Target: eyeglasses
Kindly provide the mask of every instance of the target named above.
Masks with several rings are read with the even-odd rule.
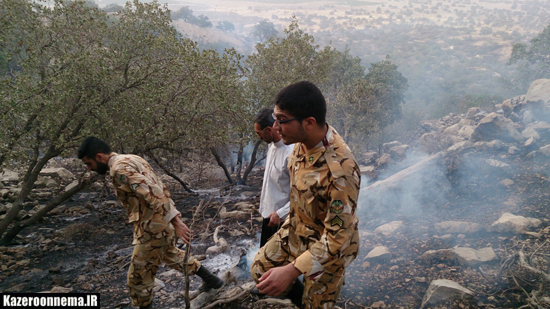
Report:
[[[272,118],[277,122],[280,124],[282,124],[295,120],[299,120],[304,118],[302,117],[298,117],[284,120],[280,120],[276,118],[275,114],[272,114]]]
[[[258,132],[259,131],[255,131],[256,135],[259,137],[261,137],[261,134],[269,127],[266,126],[265,128]]]

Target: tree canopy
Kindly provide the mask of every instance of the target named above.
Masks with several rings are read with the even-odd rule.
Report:
[[[515,88],[517,93],[525,93],[526,91],[534,80],[542,78],[550,78],[550,23],[543,31],[530,41],[530,45],[522,43],[518,43],[513,46],[512,53],[510,58],[508,64],[519,64],[514,74],[508,82],[508,87],[512,87]]]

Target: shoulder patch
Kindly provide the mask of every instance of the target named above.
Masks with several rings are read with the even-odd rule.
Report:
[[[127,176],[123,174],[121,174],[119,179],[122,184],[127,184],[128,180]]]
[[[332,213],[339,214],[343,212],[344,206],[342,201],[340,200],[333,200],[330,207],[330,212]]]

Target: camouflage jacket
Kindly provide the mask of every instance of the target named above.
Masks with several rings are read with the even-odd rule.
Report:
[[[173,218],[180,215],[173,202],[167,189],[148,163],[141,157],[133,155],[125,155],[112,153],[108,162],[113,185],[117,196],[127,211],[128,221],[134,223],[134,228],[133,232],[134,238],[133,244],[142,244],[152,239],[158,238],[162,237],[163,230],[168,226]]]
[[[355,259],[359,251],[358,219],[356,213],[358,196],[360,187],[360,173],[358,165],[349,148],[333,127],[329,126],[325,139],[307,153],[301,143],[297,143],[289,160],[289,167],[291,178],[291,207],[290,214],[282,227],[289,235],[289,243],[290,249],[297,257],[293,263],[296,268],[313,281],[326,271],[334,273],[340,268],[344,268]]]

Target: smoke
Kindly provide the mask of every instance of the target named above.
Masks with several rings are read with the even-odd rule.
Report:
[[[374,183],[365,177],[362,180],[363,187],[360,192],[358,213],[361,221],[368,225],[373,224],[377,226],[383,221],[420,219],[430,215],[429,209],[436,205],[443,205],[447,202],[446,197],[451,187],[448,180],[445,176],[446,172],[445,168],[438,163],[439,155],[430,156],[416,151],[412,151],[407,154],[407,158],[388,169],[378,176],[380,180]]]

